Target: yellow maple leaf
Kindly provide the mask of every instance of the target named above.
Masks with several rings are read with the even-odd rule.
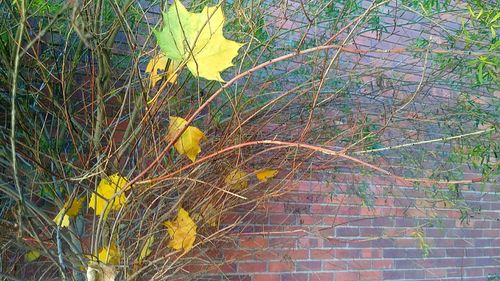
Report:
[[[81,209],[83,201],[85,200],[85,197],[81,197],[80,199],[75,199],[67,201],[57,215],[53,220],[56,224],[61,226],[62,227],[68,227],[70,222],[69,219],[70,217],[74,217],[78,215],[80,209]]]
[[[180,208],[177,217],[175,221],[165,221],[164,224],[167,228],[167,231],[170,237],[170,240],[167,247],[177,250],[184,249],[184,253],[188,252],[192,247],[196,238],[196,234],[197,226],[191,218],[188,212],[182,208]]]
[[[143,246],[139,257],[139,262],[140,262],[150,255],[152,251],[152,246],[154,242],[154,236],[150,236],[146,241]]]
[[[229,67],[233,66],[232,59],[237,56],[239,49],[243,44],[224,38],[223,31],[224,22],[225,20],[221,5],[210,7],[204,7],[201,13],[192,13],[188,11],[179,0],[175,0],[167,12],[163,14],[163,27],[161,31],[155,31],[156,38],[161,49],[167,57],[175,61],[180,62],[184,61],[192,74],[210,80],[224,81],[219,74]]]
[[[41,253],[37,250],[31,250],[25,254],[25,259],[27,262],[31,262],[36,260],[40,257]]]
[[[150,88],[153,88],[159,80],[160,81],[163,77],[166,77],[168,83],[174,83],[176,80],[178,75],[175,72],[179,66],[179,63],[168,59],[164,54],[158,54],[149,61],[146,67],[145,73],[150,73]],[[159,70],[166,72],[164,73],[158,73]],[[167,67],[168,64],[168,69]]]
[[[182,155],[186,155],[193,163],[195,161],[197,156],[201,151],[200,142],[206,139],[205,135],[202,131],[195,127],[189,126],[182,134],[179,139],[175,142],[174,146],[178,153]],[[167,140],[171,142],[177,133],[188,123],[184,118],[171,116],[167,136]]]
[[[118,210],[124,204],[126,200],[126,196],[123,192],[119,195],[114,195],[119,192],[124,188],[128,181],[125,177],[121,177],[118,173],[112,175],[107,178],[102,178],[97,188],[97,194],[93,192],[89,203],[89,207],[95,210],[96,215],[106,218],[110,210]]]
[[[243,171],[238,169],[233,169],[225,178],[225,182],[227,186],[232,189],[244,189],[248,187],[248,180],[247,173]]]
[[[117,245],[116,245],[113,241],[109,247],[102,247],[99,252],[98,255],[98,261],[105,264],[116,265],[120,263],[121,255],[120,251]]]
[[[262,182],[267,182],[268,180],[269,179],[274,178],[278,172],[277,170],[271,169],[261,169],[263,170],[256,171],[255,174],[258,180]]]

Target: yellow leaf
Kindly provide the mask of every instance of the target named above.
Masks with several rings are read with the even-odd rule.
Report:
[[[103,264],[98,263],[94,261],[90,261],[88,265],[87,272],[87,281],[115,281],[116,275],[117,275],[115,269],[111,266],[110,266]]]
[[[195,161],[197,156],[201,151],[200,143],[202,140],[206,140],[206,137],[202,131],[195,127],[189,126],[182,134],[179,139],[175,142],[174,146],[178,153],[182,155],[186,155],[193,163]],[[176,134],[188,123],[184,118],[171,116],[170,119],[170,124],[168,129],[167,138],[168,141],[172,141]]]
[[[244,189],[248,187],[248,180],[247,173],[243,171],[238,169],[234,169],[226,176],[225,181],[226,185],[230,187],[228,188],[235,189]]]
[[[99,252],[98,255],[98,261],[103,263],[106,264],[116,265],[120,263],[121,255],[120,251],[117,245],[113,242],[112,242],[108,249],[108,247],[102,247]]]
[[[269,179],[274,178],[278,172],[277,170],[271,169],[265,169],[255,172],[255,174],[256,176],[259,181],[263,182],[267,182],[268,180]]]
[[[89,207],[94,209],[97,215],[106,218],[110,210],[119,210],[121,206],[125,203],[126,197],[123,192],[119,195],[115,196],[116,193],[120,192],[124,188],[128,181],[125,177],[122,177],[118,174],[114,174],[107,178],[102,178],[97,188],[97,194],[93,192],[89,203]]]
[[[41,255],[39,251],[37,250],[31,250],[25,254],[25,259],[27,262],[31,262],[37,260],[40,256]]]
[[[205,7],[201,13],[192,13],[186,10],[186,9],[179,0],[175,0],[167,12],[163,14],[164,25],[161,31],[155,31],[156,38],[161,49],[167,57],[175,61],[180,62],[184,61],[192,74],[210,80],[224,81],[219,73],[233,65],[232,61],[237,55],[239,49],[243,44],[224,38],[223,31],[224,22],[225,20],[221,5],[213,7]]]
[[[170,237],[168,247],[177,250],[184,249],[184,253],[188,252],[192,247],[196,238],[196,233],[197,227],[196,225],[189,215],[189,213],[182,208],[180,208],[177,217],[175,221],[165,221],[164,224],[167,228],[168,233]]]
[[[65,209],[64,208],[59,211],[59,212],[53,220],[55,223],[57,225],[61,227],[68,227],[70,223],[69,218],[69,216],[64,214],[65,213]]]
[[[146,241],[141,250],[141,252],[139,258],[139,262],[140,262],[151,254],[152,250],[153,249],[151,249],[154,242],[154,236],[150,236]]]
[[[64,206],[53,220],[57,225],[60,225],[60,227],[68,227],[70,223],[69,218],[77,216],[82,206],[82,204],[85,199],[85,197],[83,197],[79,199],[70,200],[65,203]]]
[[[149,61],[145,71],[146,73],[150,73],[150,88],[153,88],[159,80],[160,81],[163,77],[166,77],[168,83],[174,83],[176,80],[178,75],[175,72],[179,66],[179,63],[172,60],[171,59],[169,63],[169,59],[162,54],[158,54]],[[166,72],[164,73],[158,73],[159,70]],[[167,67],[168,64],[168,69]]]
[[[71,201],[66,202],[64,208],[67,209],[66,215],[71,216],[69,217],[74,217],[78,215],[79,211],[80,210],[85,199],[85,197],[81,197],[80,199],[75,199]]]

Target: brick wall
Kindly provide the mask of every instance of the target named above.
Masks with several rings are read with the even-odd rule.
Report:
[[[443,192],[448,192],[449,186],[430,186],[418,189],[386,177],[361,175],[355,169],[345,173],[326,177],[319,172],[316,176],[285,182],[286,194],[262,204],[245,218],[243,226],[234,230],[230,243],[219,245],[206,254],[207,260],[185,266],[186,278],[204,280],[251,280],[255,281],[320,280],[483,280],[500,274],[500,205],[496,191],[498,183],[468,186],[454,198],[478,212],[466,215],[462,214],[457,207],[442,197]],[[420,79],[424,65],[422,57],[416,58],[406,52],[399,54],[372,53],[368,54],[343,54],[336,72],[356,66],[359,71],[366,70],[367,74],[362,79],[365,84],[357,89],[354,99],[365,112],[369,112],[376,122],[382,123],[380,108],[373,106],[373,98],[366,98],[381,73],[369,73],[370,69],[384,69],[383,76],[389,81],[404,85],[390,91],[378,88],[383,94],[376,100],[387,106],[404,99],[414,91]],[[439,46],[443,39],[435,26],[424,20],[419,22],[417,14],[398,9],[398,1],[388,6],[387,15],[382,21],[394,27],[378,36],[374,31],[362,31],[353,38],[349,47],[364,49],[386,49],[409,48],[416,38],[429,39]],[[453,72],[440,76],[439,67],[429,62],[425,90],[405,112],[429,114],[429,105],[453,104],[458,94],[446,83],[458,79]],[[443,132],[427,122],[423,128],[411,117],[406,116],[392,123],[380,138],[386,146],[412,140],[440,136]],[[287,7],[278,6],[268,10],[269,29],[294,29],[283,40],[296,43],[304,31],[304,20],[299,1],[287,1]],[[459,17],[451,11],[439,20],[439,24],[453,30],[459,28]],[[381,166],[401,165],[401,154],[389,152]],[[276,71],[289,71],[300,66],[301,61],[297,60],[276,66]],[[328,38],[329,28],[316,28],[308,34],[315,38]],[[248,211],[244,209],[226,215],[223,222],[230,224]],[[481,176],[477,171],[464,169],[465,179]],[[362,188],[372,197],[365,201],[355,193]],[[425,173],[439,161],[435,159],[425,159],[430,162]],[[433,146],[434,151],[448,148]],[[410,156],[418,151],[408,151]]]
[[[429,199],[423,191],[417,191],[413,187],[397,185],[391,179],[379,177],[356,179],[347,184],[345,180],[333,183],[313,181],[294,181],[287,184],[288,193],[263,204],[248,217],[243,227],[238,229],[234,236],[236,242],[211,253],[210,265],[221,264],[219,268],[210,269],[216,274],[207,277],[203,263],[186,267],[190,278],[196,278],[196,272],[204,271],[199,280],[278,280],[479,280],[485,280],[489,275],[499,274],[500,240],[500,222],[498,215],[500,204],[494,192],[462,192],[468,203],[482,210],[471,218],[462,222],[460,212],[438,200]],[[361,198],[347,194],[365,179],[375,197],[372,207],[363,206]],[[226,215],[226,223],[233,222],[238,213]],[[426,243],[430,249],[427,255],[420,244]],[[418,231],[423,239],[418,239]]]

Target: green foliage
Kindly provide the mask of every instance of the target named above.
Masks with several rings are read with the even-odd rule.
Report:
[[[424,12],[424,14],[429,14],[433,12],[438,12],[446,10],[448,8],[451,1],[449,0],[403,0],[402,3],[411,7],[420,9],[420,10]]]
[[[424,232],[422,228],[420,227],[413,231],[412,236],[418,241],[419,245],[420,248],[424,257],[428,257],[428,256],[430,253],[430,246],[427,241],[426,241]]]

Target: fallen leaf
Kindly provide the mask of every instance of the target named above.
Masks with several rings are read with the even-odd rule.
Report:
[[[115,196],[116,193],[120,192],[124,188],[128,181],[125,177],[121,177],[118,173],[112,175],[107,178],[102,178],[97,188],[97,194],[93,192],[89,203],[89,207],[95,210],[96,215],[106,218],[110,210],[118,210],[124,204],[126,200],[126,196],[123,192],[119,195]]]
[[[143,246],[139,257],[139,262],[140,262],[150,255],[152,251],[152,246],[154,242],[154,236],[150,236],[146,241]]]
[[[114,268],[114,267],[107,265],[95,262],[96,261],[92,261],[88,263],[87,272],[87,281],[115,281],[116,276],[117,274]]]
[[[163,77],[167,77],[166,78],[167,83],[174,83],[176,80],[178,75],[175,72],[179,66],[178,62],[168,59],[165,55],[161,53],[150,59],[146,67],[145,72],[150,74],[150,88],[153,88],[159,80],[160,81]],[[158,73],[159,70],[163,71],[165,73]],[[168,69],[167,67],[168,64]]]
[[[175,142],[174,146],[178,153],[182,155],[186,155],[193,163],[195,161],[197,156],[201,151],[200,143],[202,140],[206,140],[206,136],[202,131],[195,127],[189,126],[182,134],[179,139]],[[167,140],[171,141],[177,134],[187,123],[187,122],[184,118],[171,116],[167,136]]]
[[[27,262],[31,262],[36,260],[40,257],[41,253],[37,250],[31,250],[25,254],[25,259]]]
[[[167,247],[177,250],[184,249],[184,253],[188,252],[192,247],[196,238],[196,233],[197,227],[196,225],[189,215],[189,213],[182,208],[180,208],[177,217],[175,221],[165,221],[164,224],[167,228],[167,231],[170,237],[170,240]]]
[[[238,169],[234,169],[226,176],[225,181],[226,185],[230,187],[228,188],[235,189],[244,189],[248,187],[248,180],[247,173],[243,171]]]
[[[82,204],[85,199],[85,197],[81,197],[80,199],[74,199],[66,202],[55,218],[52,220],[57,224],[55,225],[60,225],[60,227],[68,227],[70,223],[69,218],[77,216],[82,206]]]
[[[263,182],[267,182],[268,180],[269,179],[274,178],[278,172],[277,170],[271,169],[265,169],[255,172],[255,174],[256,176],[259,181]]]
[[[232,61],[237,55],[239,49],[243,44],[224,38],[223,31],[224,22],[225,20],[221,5],[210,7],[204,7],[201,13],[192,13],[188,11],[179,0],[175,0],[166,13],[163,13],[163,27],[161,31],[155,31],[156,38],[161,49],[167,57],[175,61],[180,62],[184,61],[192,74],[210,80],[224,81],[219,73],[233,65]]]
[[[112,265],[116,265],[120,263],[121,255],[120,251],[117,245],[116,245],[113,241],[109,247],[102,247],[99,252],[98,255],[98,261],[105,264]]]

